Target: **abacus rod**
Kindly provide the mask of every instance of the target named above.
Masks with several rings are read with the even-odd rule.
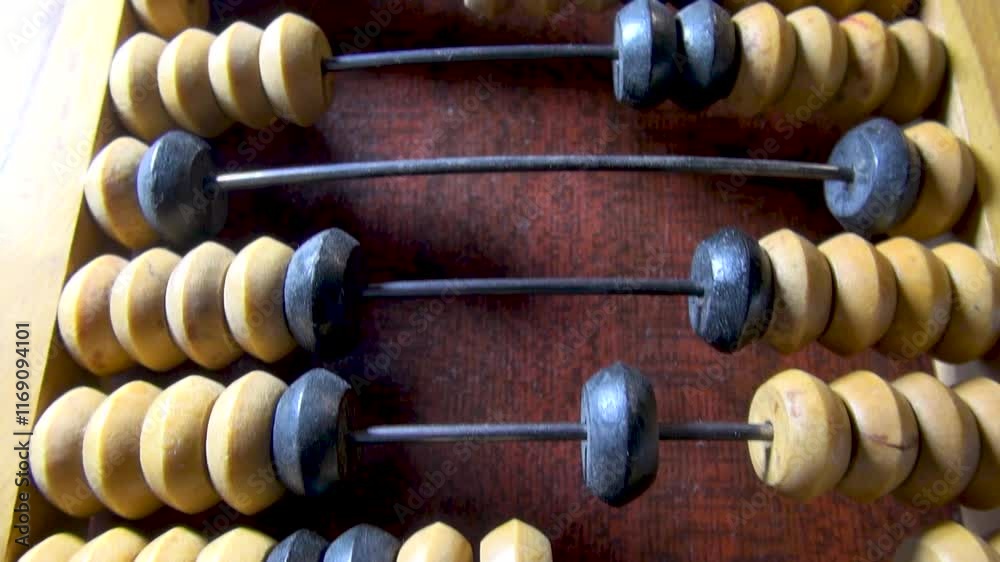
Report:
[[[401,160],[321,164],[224,173],[217,175],[214,181],[216,188],[226,191],[257,189],[283,184],[294,184],[323,181],[384,177],[482,173],[549,172],[572,171],[646,171],[722,175],[736,175],[817,180],[853,180],[853,169],[827,164],[777,160],[672,155],[650,156],[624,155],[523,155],[517,156],[451,157],[431,159]]]
[[[509,61],[552,59],[589,58],[613,60],[618,59],[618,51],[615,46],[607,44],[594,45],[586,44],[537,44],[533,45],[508,45],[418,49],[341,55],[324,59],[322,63],[324,72],[378,68],[390,66],[463,62]]]
[[[365,298],[430,298],[446,296],[529,295],[674,295],[703,296],[704,288],[691,280],[665,279],[602,278],[485,278],[479,279],[412,280],[370,284],[362,291]]]

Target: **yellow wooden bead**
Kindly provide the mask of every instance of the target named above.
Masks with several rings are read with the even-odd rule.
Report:
[[[397,562],[473,562],[473,552],[471,544],[455,529],[441,522],[437,522],[418,531],[403,543],[397,557]]]
[[[64,562],[68,560],[82,548],[85,544],[83,540],[77,536],[70,533],[60,533],[51,536],[36,545],[19,558],[19,562]]]
[[[188,29],[176,36],[165,48],[160,58],[157,70],[158,84],[167,112],[182,127],[200,136],[211,137],[219,135],[231,126],[232,122],[223,111],[213,90],[209,70],[209,52],[216,35],[199,29]]]
[[[789,229],[782,229],[762,238],[760,243],[769,256],[772,267],[775,290],[774,312],[763,340],[782,353],[796,352],[817,339],[826,327],[832,304],[832,276],[827,260],[812,243]]]
[[[912,15],[911,9],[915,4],[914,0],[866,0],[865,5],[866,10],[870,11],[885,21],[892,21],[906,15]]]
[[[120,272],[113,285],[109,305],[112,324],[116,338],[131,357],[147,368],[156,371],[167,371],[181,364],[187,358],[174,341],[168,327],[165,303],[168,280],[172,272],[180,261],[180,257],[166,249],[155,248],[145,252],[134,259]]]
[[[919,430],[913,411],[906,399],[885,380],[870,371],[855,371],[836,380],[830,385],[832,391],[839,396],[845,405],[852,425],[853,453],[846,473],[837,486],[837,491],[857,501],[868,503],[880,498],[896,489],[910,474],[917,458],[919,442]]]
[[[880,243],[876,248],[889,262],[895,273],[897,292],[897,302],[894,316],[886,333],[876,346],[879,351],[899,360],[914,359],[925,353],[941,339],[950,318],[952,299],[952,289],[947,270],[941,260],[923,245],[909,238],[897,237]]]
[[[205,27],[209,20],[209,0],[130,0],[136,13],[144,27],[163,37],[170,38],[189,28],[198,28]]]
[[[480,562],[552,562],[553,558],[551,546],[549,539],[537,529],[517,519],[513,519],[496,528],[483,538],[480,544]]]
[[[139,163],[148,147],[142,142],[131,137],[119,137],[102,149],[92,162],[84,178],[84,194],[90,212],[106,234],[129,249],[139,249],[154,243],[158,236],[145,219],[139,206],[136,180]]]
[[[748,447],[752,465],[759,478],[766,484],[786,496],[805,501],[832,490],[844,475],[851,457],[851,428],[844,404],[823,381],[803,371],[792,369],[777,374],[759,387],[751,402],[748,419],[751,424],[771,424],[774,434],[773,442],[749,441]]]
[[[133,530],[121,527],[116,527],[107,531],[90,541],[68,561],[71,562],[134,562],[136,556],[147,545],[147,540]]]
[[[227,270],[235,255],[231,250],[213,242],[207,242],[200,245],[181,259],[168,280],[165,302],[168,325],[175,341],[187,356],[203,367],[214,370],[224,367],[240,356],[242,351],[232,336],[225,317],[223,291]]]
[[[950,320],[941,339],[931,352],[935,358],[951,363],[964,363],[982,357],[1000,339],[1000,269],[974,249],[959,243],[949,243],[933,249],[933,253],[942,260],[949,274],[953,291],[953,300]]]
[[[851,123],[870,114],[882,105],[888,97],[895,83],[899,62],[898,46],[895,38],[880,19],[868,12],[860,12],[846,18],[840,22],[848,43],[847,70],[840,88],[824,111],[836,119]]]
[[[846,36],[836,19],[818,7],[806,7],[789,14],[787,20],[796,34],[797,54],[789,85],[784,95],[777,103],[777,107],[801,120],[807,120],[830,100],[839,89],[846,73],[848,50]]]
[[[276,541],[258,531],[242,527],[238,527],[216,538],[205,547],[197,557],[196,562],[228,562],[232,561],[247,562],[264,562]]]
[[[297,347],[285,320],[283,292],[285,276],[293,251],[290,247],[269,237],[262,237],[247,246],[236,255],[227,272],[224,289],[224,301],[226,318],[234,338],[245,351],[266,362],[276,362]]]
[[[108,396],[93,414],[87,426],[83,441],[83,463],[87,480],[92,490],[104,505],[120,516],[127,519],[138,519],[148,516],[163,505],[149,487],[143,475],[139,457],[140,437],[144,419],[153,401],[161,392],[159,388],[143,381],[134,381],[124,385]]]
[[[997,421],[997,415],[1000,410],[1000,383],[984,377],[978,377],[962,383],[955,387],[954,391],[967,405],[975,417],[980,440],[980,457],[977,469],[970,483],[959,497],[960,502],[965,506],[981,510],[1000,508],[1000,425]]]
[[[976,172],[973,156],[963,141],[942,124],[930,120],[904,128],[904,133],[917,149],[922,162],[920,191],[913,208],[901,223],[891,229],[890,234],[925,240],[948,232],[965,212],[974,191]]]
[[[195,562],[198,555],[207,544],[206,540],[199,534],[186,527],[174,527],[153,540],[139,553],[134,562]]]
[[[908,477],[894,492],[895,498],[918,507],[944,505],[955,499],[967,486],[975,473],[980,455],[980,442],[975,417],[967,405],[951,390],[933,376],[923,373],[912,373],[895,380],[893,385],[911,405],[919,427],[920,441],[918,456],[914,468]]]
[[[69,352],[79,364],[95,375],[104,376],[117,373],[133,365],[133,361],[115,337],[109,310],[109,302],[113,284],[117,276],[127,264],[123,258],[111,255],[104,255],[95,259],[76,272],[65,285],[58,304],[57,317],[60,334]]]
[[[891,25],[888,31],[894,36],[899,47],[899,67],[894,86],[881,111],[883,115],[899,123],[906,123],[921,116],[938,96],[943,80],[947,56],[943,43],[920,20],[909,18]]]
[[[275,112],[283,119],[305,127],[314,124],[326,111],[331,101],[333,88],[333,73],[323,72],[322,61],[332,56],[331,47],[323,31],[313,22],[296,14],[287,13],[278,17],[265,29],[260,45],[260,68],[265,90]]]
[[[215,489],[226,503],[245,515],[252,515],[276,502],[284,492],[284,487],[275,474],[271,453],[271,434],[277,403],[287,386],[283,381],[263,371],[253,371],[234,382],[220,395],[212,410],[208,425],[208,437],[206,445],[209,472]]]
[[[819,341],[830,350],[842,355],[850,355],[871,347],[884,336],[892,321],[897,302],[897,291],[894,271],[888,260],[869,243],[853,233],[843,233],[819,245],[819,249],[826,257],[831,268],[834,289],[833,306],[829,323]]]
[[[980,538],[954,521],[942,521],[913,537],[906,539],[896,551],[893,558],[893,562],[1000,562],[1000,555]]]
[[[795,32],[782,13],[770,3],[762,2],[750,6],[736,13],[732,19],[738,30],[742,47],[740,69],[732,91],[728,99],[735,111],[742,116],[753,116],[770,107],[785,94],[790,83],[797,52]]]
[[[260,28],[238,20],[231,25],[214,40],[209,52],[209,72],[212,88],[223,110],[231,119],[257,129],[262,129],[268,126],[276,117],[264,90],[260,70],[259,49],[263,32]]]
[[[197,513],[209,508],[221,499],[212,485],[207,465],[206,444],[209,419],[214,403],[224,388],[221,384],[193,374],[167,388],[154,400],[143,423],[140,441],[140,459],[144,475],[154,493],[166,504],[184,513]]]
[[[158,82],[158,63],[167,44],[164,40],[149,33],[139,32],[127,40],[116,52],[111,64],[109,76],[109,91],[117,114],[125,127],[130,133],[147,142],[151,142],[169,130],[175,128],[174,120],[167,111],[160,93]]]
[[[811,4],[813,0],[776,0],[772,2],[781,11],[786,14],[790,14],[795,11],[805,7]]]

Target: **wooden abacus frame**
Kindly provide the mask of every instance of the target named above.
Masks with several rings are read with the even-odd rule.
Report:
[[[5,208],[0,237],[7,245],[0,261],[0,292],[9,300],[7,326],[0,330],[0,341],[8,352],[10,375],[0,401],[0,410],[13,418],[19,402],[15,385],[15,323],[30,323],[29,385],[27,407],[33,424],[43,406],[68,388],[90,377],[65,352],[56,334],[57,303],[66,278],[85,262],[112,246],[86,210],[81,180],[91,159],[104,144],[123,132],[114,115],[106,84],[111,61],[117,47],[138,29],[127,0],[67,0],[50,45],[49,56],[37,80],[23,120],[31,126],[22,130],[2,165]],[[991,0],[923,0],[920,16],[945,42],[949,53],[949,77],[940,106],[941,114],[935,116],[968,142],[977,162],[977,198],[957,234],[995,260],[1000,254],[1000,77],[988,71],[1000,67],[1000,55],[993,42],[1000,20]],[[9,514],[10,524],[0,525],[0,538],[5,546],[4,560],[14,560],[25,550],[17,544],[16,508],[28,487],[18,487],[19,462],[15,432],[22,430],[9,417],[12,430],[6,433],[0,464],[0,510]],[[30,497],[30,539],[35,544],[66,520],[32,490]],[[934,366],[938,375],[950,382],[971,368],[982,374],[983,365],[959,368],[939,363]]]

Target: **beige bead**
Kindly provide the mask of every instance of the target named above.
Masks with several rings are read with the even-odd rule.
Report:
[[[180,257],[166,249],[155,248],[145,252],[134,259],[122,270],[113,284],[109,305],[112,324],[116,338],[131,357],[148,369],[161,372],[169,370],[181,364],[187,358],[174,341],[168,327],[165,303],[168,281],[172,272],[180,261]]]
[[[158,84],[167,112],[182,127],[200,136],[211,137],[219,135],[231,126],[232,122],[224,113],[212,88],[209,70],[209,52],[216,35],[199,29],[188,29],[179,34],[167,45],[160,58],[157,70]]]
[[[464,0],[464,5],[467,10],[483,18],[493,18],[498,16],[509,10],[511,5],[510,0]]]
[[[955,387],[954,391],[970,409],[976,420],[980,441],[980,457],[977,469],[970,483],[959,497],[960,502],[965,506],[981,510],[988,510],[1000,507],[1000,424],[997,416],[1000,411],[1000,384],[993,380],[983,377],[978,377],[962,383]]]
[[[948,232],[965,212],[974,191],[976,174],[975,163],[972,154],[963,141],[942,124],[930,120],[904,128],[904,133],[917,149],[922,162],[920,191],[913,208],[901,223],[891,229],[889,233],[899,236],[909,236],[922,241]]]
[[[164,40],[149,33],[139,32],[127,40],[116,52],[111,64],[109,75],[109,91],[117,114],[125,127],[130,133],[147,142],[151,142],[169,130],[175,128],[174,120],[167,111],[160,93],[158,82],[158,63],[167,44]]]
[[[921,116],[938,96],[943,81],[947,55],[942,41],[933,34],[922,21],[913,18],[900,21],[890,26],[889,31],[895,38],[899,48],[899,66],[893,89],[881,110],[882,114],[898,123],[906,123]]]
[[[1000,553],[1000,530],[991,536],[988,543],[996,552]],[[1000,561],[993,561],[996,562],[1000,562]]]
[[[770,3],[760,2],[739,11],[732,18],[739,32],[742,58],[738,75],[732,91],[728,99],[735,111],[742,116],[753,116],[770,107],[785,94],[789,86],[797,52],[795,32],[782,13]]]
[[[818,5],[836,18],[843,18],[859,10],[865,4],[865,0],[819,0]]]
[[[255,530],[242,527],[238,527],[216,538],[205,547],[197,557],[196,562],[228,562],[232,561],[247,562],[265,562],[269,552],[276,543],[273,539]]]
[[[64,562],[68,560],[75,554],[81,550],[85,543],[82,539],[77,536],[70,533],[58,533],[47,538],[33,547],[27,552],[19,558],[19,562]]]
[[[205,27],[209,20],[209,0],[130,0],[136,13],[144,27],[163,37],[170,38],[189,28],[198,28]]]
[[[225,317],[223,291],[227,270],[235,255],[231,250],[213,242],[207,242],[200,245],[181,259],[168,280],[165,303],[168,325],[175,341],[187,356],[203,367],[214,370],[224,367],[240,356],[242,351],[232,336]]]
[[[140,161],[148,147],[143,143],[131,137],[119,137],[102,149],[92,162],[84,178],[84,194],[89,210],[104,232],[121,244],[131,249],[138,249],[148,246],[156,241],[158,235],[146,221],[139,205],[137,191],[137,173]]]
[[[760,243],[770,258],[775,289],[774,311],[764,339],[770,345],[782,353],[792,353],[800,350],[808,344],[816,340],[826,327],[832,305],[832,276],[827,260],[812,243],[789,229],[782,229],[762,238]]]
[[[227,272],[224,288],[225,315],[234,338],[245,351],[266,362],[276,362],[297,347],[285,320],[283,292],[285,275],[294,250],[271,237],[262,237],[247,246],[237,254]]]
[[[276,117],[264,90],[260,70],[259,49],[263,32],[260,28],[238,20],[231,25],[214,40],[209,52],[209,72],[212,88],[223,110],[230,118],[253,128],[262,129],[268,126]]]
[[[759,387],[751,402],[748,419],[751,424],[771,423],[774,433],[773,442],[749,441],[748,447],[752,465],[759,478],[768,486],[786,496],[805,501],[832,490],[844,475],[851,457],[851,430],[845,406],[823,381],[803,371],[792,369],[777,374]]]
[[[794,68],[787,91],[777,103],[778,108],[800,120],[807,120],[818,110],[831,100],[840,87],[846,72],[848,51],[846,35],[833,17],[818,7],[806,7],[789,14],[787,20],[796,34],[797,52]]]
[[[331,101],[333,88],[333,73],[323,72],[322,61],[332,56],[331,47],[323,31],[313,22],[296,14],[286,13],[277,18],[265,29],[260,45],[260,66],[264,87],[273,109],[281,118],[304,127],[313,125],[326,111]]]
[[[870,371],[855,371],[836,380],[830,385],[831,389],[844,403],[852,425],[853,453],[846,473],[837,486],[837,491],[857,501],[868,503],[887,495],[899,486],[909,475],[916,461],[919,443],[919,429],[912,409],[906,399],[885,380]]]
[[[893,493],[898,500],[920,507],[942,506],[952,501],[966,488],[976,471],[980,454],[980,442],[975,418],[968,406],[949,388],[932,376],[924,373],[912,373],[895,380],[893,385],[911,405],[919,427],[920,443],[917,461],[910,475]]]
[[[58,304],[57,317],[60,334],[67,349],[77,363],[96,375],[103,376],[118,373],[133,365],[133,361],[117,340],[113,331],[109,309],[109,303],[112,287],[116,277],[127,264],[123,258],[111,255],[104,255],[95,259],[76,272],[65,285]]]
[[[935,358],[951,363],[960,364],[982,357],[1000,339],[1000,269],[974,249],[959,243],[949,243],[933,249],[933,253],[942,260],[949,274],[953,291],[953,300],[950,320],[941,339],[931,352]]]
[[[1000,555],[980,538],[954,521],[942,521],[917,535],[905,540],[896,551],[893,558],[893,562],[1000,562]]]
[[[147,545],[147,540],[133,530],[121,527],[116,527],[107,531],[90,541],[68,561],[71,562],[134,562],[136,556]]]
[[[496,528],[483,538],[480,544],[480,562],[552,562],[553,558],[551,546],[549,539],[537,529],[517,519],[513,519]]]
[[[208,425],[208,437],[206,445],[209,472],[215,489],[226,503],[245,515],[255,514],[277,501],[284,492],[284,487],[275,474],[271,453],[271,434],[277,403],[288,385],[264,371],[253,371],[234,382],[220,395],[212,410]]]
[[[883,104],[888,97],[894,85],[899,65],[898,43],[880,19],[868,12],[860,12],[846,18],[840,22],[848,43],[847,69],[841,86],[825,110],[831,117],[848,123],[852,123],[872,113]]]
[[[180,511],[191,514],[204,511],[221,500],[213,487],[207,466],[206,443],[209,419],[214,404],[224,388],[221,384],[194,374],[166,388],[154,401],[143,423],[140,441],[140,459],[144,475],[152,490],[163,502]]]
[[[199,534],[186,527],[174,527],[150,542],[136,557],[135,562],[195,562],[198,555],[207,544],[206,540]]]
[[[897,290],[897,302],[894,316],[886,333],[876,346],[879,351],[895,359],[902,360],[914,359],[924,354],[941,339],[949,320],[952,301],[952,289],[947,270],[941,260],[923,245],[909,238],[897,237],[880,243],[876,248],[889,262],[895,274]]]
[[[915,5],[914,0],[866,0],[864,7],[885,21],[892,21],[906,15],[912,15],[911,7]]]
[[[888,260],[869,243],[853,233],[843,233],[821,244],[819,249],[827,258],[833,276],[833,305],[830,321],[819,341],[830,350],[842,355],[848,355],[859,352],[872,346],[884,336],[892,321],[897,302],[897,290],[894,271]]]
[[[83,441],[83,463],[87,480],[92,490],[104,505],[120,516],[127,519],[139,519],[150,515],[162,506],[146,482],[140,464],[140,437],[144,419],[153,401],[162,392],[159,388],[143,381],[134,381],[124,385],[108,396],[93,414],[87,426]]]
[[[418,531],[403,543],[396,558],[397,562],[473,562],[473,551],[470,543],[455,529],[441,522],[437,522]]]

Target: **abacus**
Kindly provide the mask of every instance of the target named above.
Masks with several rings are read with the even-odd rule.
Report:
[[[999,23],[989,2],[927,0],[915,9],[889,1],[688,4],[431,0],[374,18],[386,1],[324,7],[300,1],[227,5],[224,13],[163,13],[164,2],[68,0],[18,136],[2,166],[10,198],[3,291],[14,299],[7,348],[31,348],[6,412],[26,412],[34,426],[30,468],[21,465],[12,436],[3,474],[30,476],[40,487],[5,486],[0,504],[12,514],[4,536],[7,560],[164,560],[181,547],[191,560],[458,560],[737,558],[853,559],[874,543],[887,559],[997,559],[988,542],[946,520],[961,505],[961,524],[986,537],[996,525],[978,510],[996,507],[993,358],[998,337],[997,111],[992,38]],[[320,94],[303,106],[288,92],[302,83],[274,77],[241,88],[239,71],[264,65],[234,56],[266,36],[293,48],[299,29],[321,37],[308,78]],[[584,406],[601,376],[630,388],[635,414],[624,427],[602,427]],[[642,49],[614,30],[664,17],[673,23],[654,32],[651,46],[684,56],[638,80]],[[809,87],[840,77],[835,112],[808,110]],[[174,72],[178,88],[168,100],[159,81],[128,81],[161,66]],[[861,181],[872,187],[860,211],[835,190]],[[184,90],[183,73],[206,53],[201,90]],[[168,444],[179,443],[203,472],[171,465]],[[173,414],[151,428],[140,456],[138,446],[151,407]],[[859,173],[864,143],[885,174]],[[290,448],[276,457],[263,440],[281,430]],[[17,524],[27,510],[33,551],[26,556]],[[782,448],[807,451],[808,464],[781,464]],[[381,26],[363,48],[352,44],[369,20]],[[816,416],[790,415],[789,388]],[[869,26],[885,40],[858,52]],[[903,62],[888,80],[892,44]],[[255,476],[274,467],[262,494]],[[156,152],[184,158],[155,166]],[[134,441],[111,439],[126,425]],[[337,407],[311,411],[321,396]],[[771,51],[753,41],[778,37]]]

